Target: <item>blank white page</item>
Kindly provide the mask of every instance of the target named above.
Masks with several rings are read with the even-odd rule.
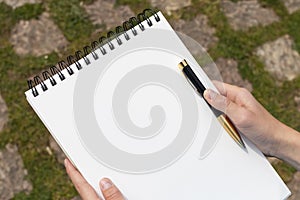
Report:
[[[99,48],[95,52],[99,57],[96,61],[91,54],[87,56],[92,64],[86,65],[83,59],[79,61],[83,67],[79,72],[74,65],[70,66],[76,72],[71,76],[64,70],[65,80],[60,81],[58,75],[54,76],[58,83],[53,87],[47,79],[48,90],[44,92],[37,86],[39,94],[35,98],[30,90],[25,93],[28,101],[57,142],[87,180],[100,195],[99,180],[104,177],[110,177],[129,200],[164,200],[168,199],[177,200],[187,199],[192,200],[207,199],[254,200],[264,199],[281,200],[287,198],[291,193],[261,152],[250,142],[245,137],[246,151],[239,147],[220,126],[208,106],[201,97],[194,92],[182,75],[177,66],[183,58],[187,60],[205,86],[209,88],[215,89],[211,82],[168,23],[163,15],[159,12],[160,21],[156,22],[154,16],[149,18],[154,23],[150,28],[145,20],[142,24],[145,28],[144,32],[136,25],[137,36],[133,34],[132,29],[127,31],[130,40],[126,40],[124,35],[120,35],[121,45],[114,39],[110,42],[115,48],[111,50],[108,45],[103,45],[107,53],[103,56]],[[200,159],[199,155],[207,137],[213,134],[220,134],[209,154],[204,158]]]

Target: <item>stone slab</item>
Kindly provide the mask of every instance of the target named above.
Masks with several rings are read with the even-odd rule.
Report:
[[[300,0],[282,0],[282,1],[286,7],[289,13],[290,14],[291,14],[299,10],[300,8]]]
[[[262,7],[257,0],[247,0],[239,1],[235,3],[229,0],[222,0],[221,2],[221,6],[222,10],[225,14],[228,19],[229,23],[235,31],[236,30],[247,30],[252,27],[260,25],[265,26],[270,24],[279,20],[279,18],[275,13],[273,10],[265,8]]]
[[[238,64],[235,60],[231,59],[220,58],[215,61],[216,66],[212,65],[208,65],[203,68],[210,78],[210,79],[215,80],[222,81],[225,83],[231,84],[248,89],[251,92],[253,90],[252,85],[248,80],[244,80],[240,74],[238,70]]]
[[[127,20],[131,17],[135,16],[135,15],[129,6],[121,6],[115,7],[115,0],[97,0],[92,3],[87,5],[83,4],[83,6],[89,16],[89,17],[93,24],[104,25],[105,25],[107,30],[109,30],[113,29],[117,26],[122,25],[123,22]]]
[[[177,20],[170,20],[170,23],[175,31],[182,33],[190,37],[200,44],[195,45],[199,48],[201,52],[198,53],[201,54],[204,52],[198,47],[200,45],[206,50],[207,50],[218,42],[218,38],[214,35],[216,31],[214,27],[209,26],[208,21],[208,19],[206,15],[198,14],[193,20],[187,21],[181,19]],[[192,52],[193,55],[198,54],[197,52]]]
[[[289,35],[285,35],[273,41],[268,42],[261,46],[257,48],[256,53],[263,62],[264,62],[266,70],[280,81],[291,80],[295,78],[300,75],[300,57],[299,53],[295,50],[293,48],[294,43],[292,39]]]
[[[64,164],[64,160],[66,157],[64,153],[61,149],[60,147],[53,138],[52,136],[49,136],[49,145],[51,149],[50,152],[49,150],[50,154],[52,154],[52,151],[51,150],[53,150],[57,160],[60,164]]]
[[[16,193],[23,192],[29,194],[32,189],[32,185],[29,181],[25,180],[26,174],[27,176],[27,171],[24,167],[23,161],[21,157],[18,152],[18,149],[16,145],[8,144],[7,144],[5,148],[6,149],[1,150],[0,153],[0,199],[3,200],[8,200],[13,198]]]
[[[164,11],[169,15],[173,12],[171,11],[176,11],[180,9],[191,5],[192,3],[192,1],[190,0],[179,0],[181,1],[175,0],[150,0],[151,5],[160,9],[163,11]]]
[[[6,104],[4,100],[0,94],[0,132],[2,131],[4,127],[8,120],[8,112]]]
[[[51,53],[53,51],[58,52],[66,47],[68,43],[63,34],[54,22],[50,18],[49,13],[44,13],[37,19],[33,19],[28,21],[22,20],[13,28],[12,33],[10,40],[14,47],[15,52],[20,55],[26,55],[30,54],[32,55],[39,56]]]
[[[300,173],[299,171],[295,173],[293,179],[289,184],[288,182],[288,186],[292,192],[292,196],[287,200],[299,200],[300,198]]]
[[[23,5],[28,3],[29,4],[39,3],[42,1],[40,0],[0,0],[0,3],[3,2],[10,6],[14,9],[18,7],[23,6]]]
[[[300,112],[300,96],[296,96],[294,99],[296,103],[298,112]]]

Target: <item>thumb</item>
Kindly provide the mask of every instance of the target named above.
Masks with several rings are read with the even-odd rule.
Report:
[[[219,94],[210,89],[209,89],[204,92],[204,97],[209,104],[218,110],[222,111],[224,113],[237,125],[243,125],[243,118],[247,116],[246,114],[248,113],[246,109],[241,106],[237,105],[236,103],[222,95]]]
[[[210,89],[206,89],[208,90],[205,90],[204,95],[203,95],[207,102],[212,106],[218,110],[222,111],[224,114],[226,111],[226,109],[228,102],[227,98],[225,96],[221,95]]]
[[[103,195],[105,199],[106,200],[125,200],[124,196],[122,194],[118,188],[114,185],[110,179],[106,178],[105,178],[100,181],[100,187]]]

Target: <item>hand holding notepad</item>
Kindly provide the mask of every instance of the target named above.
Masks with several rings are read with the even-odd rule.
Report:
[[[287,188],[263,155],[252,143],[245,139],[246,152],[237,145],[216,120],[206,103],[193,92],[178,70],[177,64],[185,57],[196,75],[206,88],[217,90],[160,12],[148,17],[149,10],[139,16],[138,24],[132,19],[123,26],[124,32],[117,28],[115,38],[109,38],[99,46],[94,43],[91,54],[76,53],[74,57],[68,57],[69,65],[62,65],[62,71],[52,70],[51,78],[44,80],[37,78],[29,83],[30,89],[26,93],[27,100],[39,116],[55,139],[72,162],[92,187],[101,195],[98,186],[99,180],[105,176],[111,178],[130,200],[146,200],[187,199],[191,200],[208,199],[284,199],[290,194]],[[199,159],[200,149],[205,145],[206,137],[216,133],[221,136],[217,144],[213,141],[214,147],[205,158]]]

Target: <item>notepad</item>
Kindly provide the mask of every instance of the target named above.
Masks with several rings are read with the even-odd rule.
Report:
[[[104,37],[62,62],[28,82],[30,89],[24,93],[29,103],[68,157],[97,192],[101,196],[98,184],[101,178],[106,177],[111,178],[129,200],[178,200],[187,199],[192,200],[207,199],[211,200],[228,199],[233,200],[286,199],[291,193],[261,152],[249,141],[244,138],[247,150],[240,148],[221,127],[203,99],[195,93],[177,68],[178,63],[184,58],[188,61],[205,87],[215,89],[213,84],[164,17],[161,12],[153,13],[150,9],[144,12],[126,22]]]

